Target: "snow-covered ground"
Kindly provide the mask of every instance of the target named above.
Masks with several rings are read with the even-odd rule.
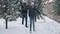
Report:
[[[0,19],[0,34],[56,34],[60,34],[60,24],[52,20],[45,16],[45,20],[40,19],[39,21],[38,19],[36,23],[35,21],[35,24],[36,28],[35,26],[36,31],[31,33],[30,33],[29,28],[30,27],[29,24],[29,19],[28,22],[28,28],[27,28],[23,25],[21,23],[22,21],[21,20],[23,19],[19,18],[18,17],[17,21],[8,22],[8,29],[5,29],[5,23],[4,19]]]

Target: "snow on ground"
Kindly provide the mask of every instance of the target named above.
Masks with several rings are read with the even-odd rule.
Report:
[[[8,22],[8,29],[5,29],[5,21],[2,19],[0,19],[0,34],[56,34],[60,34],[60,24],[56,22],[53,20],[52,20],[45,16],[45,20],[40,19],[39,21],[38,19],[36,23],[35,21],[35,24],[36,28],[35,26],[36,31],[31,33],[30,33],[29,28],[30,27],[29,24],[29,19],[28,22],[28,28],[27,28],[23,25],[20,23],[22,22],[20,17],[19,19],[18,17],[17,21]]]

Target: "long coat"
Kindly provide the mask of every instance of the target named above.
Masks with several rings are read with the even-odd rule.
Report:
[[[27,6],[22,6],[21,15],[25,17],[27,17]]]
[[[39,10],[36,9],[38,8],[33,7],[35,8],[29,7],[29,16],[32,17],[30,16],[34,17],[38,15],[39,14],[40,14]]]

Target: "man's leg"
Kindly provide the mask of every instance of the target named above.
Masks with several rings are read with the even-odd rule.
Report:
[[[27,17],[25,17],[25,27],[29,27],[27,25]]]
[[[30,16],[30,33],[32,30],[32,18]]]
[[[35,31],[35,18],[33,18],[33,31]]]
[[[36,19],[36,15],[35,18],[35,23],[37,20]]]
[[[24,17],[22,17],[22,24],[24,24]]]

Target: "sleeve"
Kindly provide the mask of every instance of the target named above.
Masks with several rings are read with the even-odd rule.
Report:
[[[40,14],[40,11],[36,8],[34,8],[36,13]]]

